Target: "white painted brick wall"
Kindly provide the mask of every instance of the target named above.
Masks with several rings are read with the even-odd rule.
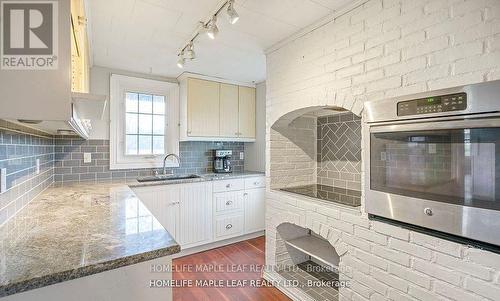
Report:
[[[500,0],[371,0],[365,4],[339,17],[333,21],[267,54],[267,166],[268,184],[285,176],[293,180],[311,180],[306,177],[300,178],[300,173],[284,175],[279,173],[291,164],[306,167],[284,157],[298,154],[291,151],[275,160],[273,156],[280,156],[272,147],[286,149],[286,145],[274,144],[281,139],[270,127],[282,116],[293,111],[314,106],[340,106],[361,114],[363,102],[465,84],[500,79]],[[340,289],[340,300],[500,300],[500,255],[368,219],[366,214],[314,201],[268,189],[266,217],[266,264],[276,264],[276,245],[281,249],[281,242],[277,244],[276,227],[285,222],[311,228],[343,252],[340,265],[343,270],[342,278],[351,280],[352,287]]]

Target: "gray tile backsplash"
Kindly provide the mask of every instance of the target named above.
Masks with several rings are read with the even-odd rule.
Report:
[[[0,119],[0,169],[6,168],[7,173],[6,184],[7,191],[0,194],[0,225],[10,218],[53,182],[54,166],[54,141],[52,137],[47,135],[42,135],[37,131],[12,123]],[[40,165],[39,173],[37,173],[36,164],[38,158]]]
[[[109,140],[85,140],[78,138],[55,138],[55,173],[54,180],[58,182],[111,179],[135,178],[139,176],[153,175],[154,169],[109,170],[110,149],[109,151]],[[175,174],[198,174],[208,173],[213,171],[213,149],[229,149],[233,150],[233,157],[232,162],[234,171],[243,171],[244,160],[239,160],[239,153],[244,151],[244,144],[233,142],[180,142],[180,152],[181,164],[179,168],[172,169]],[[86,152],[91,153],[92,159],[92,163],[84,163],[82,154]]]
[[[319,117],[317,125],[317,162],[318,166],[317,175],[317,181],[320,184],[361,191],[361,118],[349,112],[330,116]]]
[[[153,174],[153,169],[109,170],[109,140],[85,140],[75,137],[52,136],[34,129],[0,119],[0,168],[7,169],[7,191],[0,194],[0,226],[21,209],[35,197],[54,182],[119,179],[130,178]],[[208,173],[213,171],[213,149],[233,149],[233,168],[235,172],[243,171],[244,165],[244,160],[240,160],[239,152],[244,152],[244,144],[233,142],[180,142],[181,167],[173,169],[174,173],[180,174],[197,173]],[[83,152],[90,152],[92,156],[92,163],[83,163]],[[36,164],[37,158],[40,162],[40,172],[36,172]]]

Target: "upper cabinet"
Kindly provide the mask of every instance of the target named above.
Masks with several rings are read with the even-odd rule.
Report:
[[[89,93],[89,80],[90,66],[89,61],[90,59],[87,29],[87,16],[84,1],[82,0],[71,0],[71,92]]]
[[[189,136],[204,137],[210,137],[219,134],[219,107],[220,89],[219,84],[214,82],[196,79],[189,79],[187,85],[187,97],[189,101],[187,103],[188,115],[188,122],[187,133]]]
[[[88,122],[82,122],[83,119],[101,119],[107,100],[105,95],[88,95],[89,88],[90,51],[88,40],[86,0],[61,0],[57,1],[46,1],[44,10],[40,12],[43,18],[38,32],[49,32],[33,39],[44,46],[40,49],[31,49],[31,39],[23,42],[23,51],[29,49],[32,55],[12,55],[12,62],[17,62],[16,66],[0,67],[0,90],[3,94],[0,98],[0,119],[15,119],[38,120],[54,122],[50,124],[40,125],[40,129],[50,132],[65,128],[68,120],[74,130],[83,137],[87,137],[90,127]],[[25,65],[30,62],[37,62],[36,66],[32,63]],[[58,26],[51,26],[55,22]]]
[[[180,137],[181,141],[234,141],[251,142],[255,141],[255,122],[256,98],[255,88],[246,86],[186,76],[179,77],[180,87],[180,102],[181,106],[180,115]]]
[[[72,117],[71,98],[71,6],[71,2],[66,0],[48,1],[45,5],[51,6],[53,14],[45,16],[49,19],[52,15],[53,20],[58,26],[50,27],[51,22],[44,23],[40,26],[48,26],[49,36],[53,39],[45,39],[45,35],[40,38],[46,47],[44,51],[49,54],[39,54],[27,56],[19,55],[12,55],[15,65],[0,67],[0,90],[3,94],[0,98],[0,118],[7,119],[58,120],[67,120]],[[31,63],[23,67],[22,62],[29,63],[33,59],[40,64],[35,66]],[[32,50],[29,43],[23,43],[23,47]],[[32,52],[38,52],[35,48]]]
[[[235,85],[220,83],[220,115],[221,117],[219,121],[220,132],[220,136],[227,137],[232,137],[237,138],[239,133],[239,87]]]
[[[256,134],[256,116],[255,112],[256,108],[256,92],[255,88],[252,88],[240,86],[239,89],[239,129],[238,136],[244,138],[255,138]]]

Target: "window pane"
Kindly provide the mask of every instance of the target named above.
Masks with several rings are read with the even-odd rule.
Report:
[[[153,118],[153,134],[158,135],[164,135],[165,124],[165,120],[164,116],[160,115],[154,115]]]
[[[164,140],[165,139],[164,136],[154,136],[153,139],[153,153],[156,154],[163,154],[165,153]]]
[[[138,152],[137,140],[138,136],[136,135],[127,135],[126,138],[126,154],[131,155],[136,155]]]
[[[156,96],[156,94],[153,98],[153,113],[156,114],[160,114],[164,115],[165,113],[165,97],[163,96]]]
[[[126,133],[129,134],[138,134],[138,114],[127,113],[126,116]]]
[[[136,93],[126,93],[126,111],[129,112],[137,112],[138,110],[138,94]]]
[[[152,154],[152,136],[139,136],[139,154]]]
[[[145,113],[152,114],[152,95],[146,94],[139,94],[139,112],[141,113]]]
[[[152,134],[152,115],[148,115],[140,114],[139,117],[139,133],[142,134]]]

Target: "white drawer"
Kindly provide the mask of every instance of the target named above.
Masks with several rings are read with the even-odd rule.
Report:
[[[218,180],[214,181],[213,186],[213,191],[216,192],[222,192],[239,190],[243,190],[244,188],[244,183],[243,179],[230,179],[226,180]]]
[[[231,191],[229,192],[214,193],[215,210],[216,214],[226,213],[232,211],[243,210],[244,206],[244,191]]]
[[[260,188],[262,188],[266,186],[266,184],[265,177],[261,176],[263,177],[258,177],[246,178],[244,179],[244,183],[245,189]]]
[[[215,223],[215,238],[226,238],[239,235],[243,232],[243,227],[244,217],[243,212],[242,214],[234,215],[227,216],[227,215],[216,218]]]

